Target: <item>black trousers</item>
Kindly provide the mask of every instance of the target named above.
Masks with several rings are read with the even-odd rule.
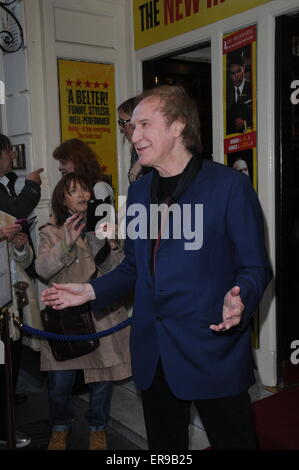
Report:
[[[7,403],[7,399],[5,395],[5,374],[4,365],[1,364],[0,367],[0,440],[6,440],[7,430],[6,413]],[[14,341],[10,340],[11,352],[12,370],[13,388],[15,393],[21,361],[22,342],[22,338],[18,339],[20,340]],[[14,396],[9,398],[10,400],[14,400]]]
[[[149,389],[141,392],[149,450],[188,450],[188,428],[190,421],[191,402],[178,399],[171,392],[165,379],[161,363],[159,363],[154,381]],[[199,414],[208,436],[212,449],[217,450],[257,450],[257,441],[255,431],[254,420],[249,396],[246,392],[239,395],[217,399],[194,400],[193,402]]]

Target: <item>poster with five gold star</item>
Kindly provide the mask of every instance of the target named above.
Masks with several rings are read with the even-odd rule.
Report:
[[[59,94],[60,102],[61,141],[73,138],[81,139],[96,152],[103,172],[117,195],[118,191],[117,163],[116,126],[114,65],[72,60],[58,59]]]

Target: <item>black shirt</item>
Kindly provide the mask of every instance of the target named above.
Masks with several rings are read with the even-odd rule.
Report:
[[[181,176],[181,172],[180,174],[174,176],[168,177],[161,177],[159,174],[158,185],[158,189],[157,193],[158,203],[161,203],[166,201],[167,200],[171,199],[174,193]]]

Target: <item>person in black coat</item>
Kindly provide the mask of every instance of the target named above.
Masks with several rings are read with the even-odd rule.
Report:
[[[26,177],[25,184],[21,192],[17,195],[15,189],[15,183],[17,179],[17,175],[12,171],[13,161],[16,156],[12,148],[10,140],[7,136],[0,134],[0,210],[1,210],[17,218],[27,218],[37,205],[40,199],[41,191],[41,180],[40,173],[44,170],[41,168],[37,169],[32,172]],[[11,341],[12,370],[14,386],[14,391],[16,388],[21,359],[21,354],[22,338],[16,341]],[[3,399],[4,389],[4,368],[2,364],[0,367],[0,395],[2,399],[0,401],[0,442],[6,442],[5,429],[5,403]],[[30,442],[30,438],[18,432],[16,434],[16,447],[26,447]],[[27,399],[26,395],[15,395],[15,401],[21,403]],[[30,266],[27,271],[31,276]]]
[[[15,183],[17,179],[17,175],[12,171],[13,161],[15,157],[15,153],[13,152],[11,143],[8,137],[0,133],[0,209],[17,218],[25,218],[32,212],[37,205],[40,199],[41,189],[40,191],[41,182],[40,173],[44,170],[41,168],[37,169],[27,175],[24,186],[21,192],[17,196],[15,189]]]

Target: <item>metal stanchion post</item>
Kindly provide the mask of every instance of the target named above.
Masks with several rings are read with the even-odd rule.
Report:
[[[1,328],[1,338],[4,344],[5,352],[5,362],[4,366],[5,376],[5,386],[6,408],[7,441],[8,449],[13,451],[16,447],[16,437],[15,433],[16,425],[15,415],[14,396],[14,391],[12,370],[11,353],[10,341],[9,320],[10,312],[6,308],[1,310],[2,323]]]

